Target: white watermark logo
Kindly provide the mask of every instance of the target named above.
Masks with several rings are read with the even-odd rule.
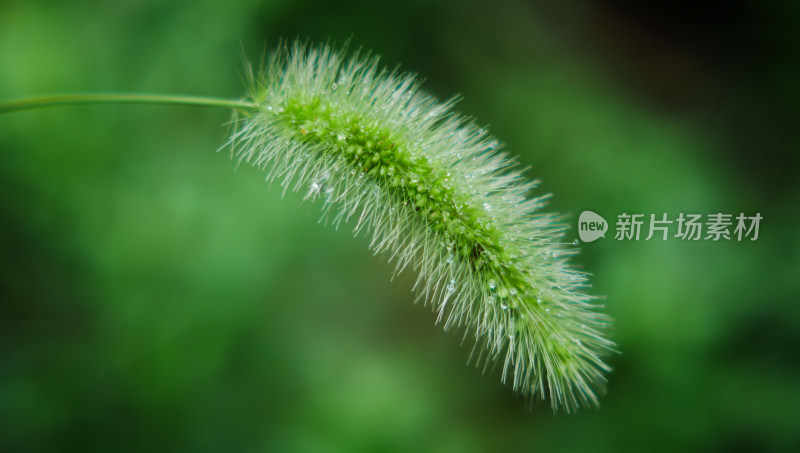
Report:
[[[644,214],[634,214],[622,213],[617,216],[614,238],[619,241],[633,241],[659,239],[665,241],[671,237],[686,241],[709,240],[713,241],[730,240],[742,241],[746,239],[754,242],[758,239],[760,222],[763,218],[760,213],[750,216],[741,213],[734,218],[733,214],[715,213],[706,215],[681,213],[675,218],[669,218],[667,214],[650,214],[649,218]],[[579,238],[584,242],[591,242],[605,236],[609,224],[601,216],[591,211],[583,211],[580,215],[578,223]]]
[[[591,242],[605,236],[605,234],[608,229],[608,224],[603,217],[591,211],[584,211],[580,214],[579,221],[579,237],[582,242]]]

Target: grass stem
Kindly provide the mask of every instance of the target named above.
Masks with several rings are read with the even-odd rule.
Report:
[[[214,107],[219,107],[235,109],[251,109],[258,108],[257,104],[248,101],[233,99],[193,96],[146,94],[129,94],[109,93],[107,94],[56,94],[24,98],[0,103],[0,114],[18,111],[52,106],[82,104],[125,104],[129,103],[140,104],[157,104]]]

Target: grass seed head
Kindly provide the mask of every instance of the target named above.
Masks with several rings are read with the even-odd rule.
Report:
[[[553,408],[570,411],[581,406],[597,406],[609,369],[602,359],[614,346],[603,334],[609,319],[598,311],[593,297],[586,294],[587,275],[570,267],[567,259],[577,251],[561,241],[566,228],[555,214],[540,212],[547,197],[528,197],[536,182],[528,180],[495,138],[471,120],[452,111],[454,101],[441,102],[421,91],[417,77],[380,68],[377,57],[357,54],[348,57],[329,46],[282,45],[260,69],[248,69],[249,99],[259,107],[241,111],[229,143],[240,160],[265,169],[268,181],[277,181],[285,190],[293,190],[322,205],[323,219],[337,226],[346,221],[371,238],[370,247],[393,262],[397,273],[409,267],[419,273],[415,288],[419,298],[431,306],[445,329],[459,325],[475,342],[474,357],[482,363],[502,362],[502,379],[526,395],[550,399]]]

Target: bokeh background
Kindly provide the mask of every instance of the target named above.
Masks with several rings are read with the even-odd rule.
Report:
[[[220,110],[149,106],[83,106],[24,112],[0,117],[0,451],[51,451],[434,451],[441,452],[800,451],[800,264],[797,239],[798,211],[798,7],[796,2],[659,2],[554,0],[534,3],[461,0],[434,2],[199,0],[164,2],[159,0],[73,1],[3,0],[0,4],[0,99],[54,92],[87,91],[160,92],[239,97],[242,54],[254,59],[282,38],[345,41],[380,53],[385,64],[421,74],[427,90],[442,98],[464,95],[457,109],[486,123],[554,197],[550,209],[573,215],[590,208],[613,220],[618,213],[760,213],[764,218],[757,242],[618,242],[609,238],[585,245],[575,264],[594,273],[594,293],[603,295],[621,353],[609,359],[614,369],[601,409],[553,415],[545,402],[527,411],[525,401],[499,382],[499,373],[473,369],[458,332],[443,333],[428,308],[412,304],[411,274],[390,282],[391,267],[369,253],[365,239],[317,224],[318,209],[265,184],[260,171],[235,165],[226,152],[213,152],[224,143],[228,113]]]

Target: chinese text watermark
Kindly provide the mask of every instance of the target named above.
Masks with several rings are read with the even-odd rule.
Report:
[[[763,218],[760,213],[750,216],[740,213],[735,218],[733,214],[719,212],[705,215],[690,213],[680,213],[675,217],[670,218],[666,213],[658,214],[629,214],[624,212],[616,217],[614,240],[622,241],[659,240],[665,241],[671,238],[687,241],[709,240],[714,241],[731,240],[742,241],[747,240],[754,241],[758,239],[760,222]],[[609,226],[603,217],[591,211],[583,211],[579,217],[578,226],[579,238],[584,242],[591,242],[605,236]]]

